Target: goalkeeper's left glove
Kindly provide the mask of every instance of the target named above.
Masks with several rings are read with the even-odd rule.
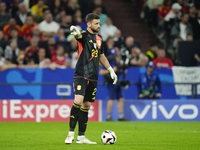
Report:
[[[75,38],[79,37],[80,33],[81,34],[78,28],[77,27],[72,25],[70,28],[71,34],[74,35]]]
[[[118,79],[117,76],[114,71],[112,67],[111,66],[108,68],[107,69],[110,73],[111,78],[114,80],[113,84],[116,84]]]

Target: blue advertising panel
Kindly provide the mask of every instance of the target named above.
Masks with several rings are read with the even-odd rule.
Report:
[[[198,100],[188,100],[186,101],[174,100],[168,101],[170,100],[160,100],[156,101],[148,100],[125,100],[124,111],[124,116],[130,121],[200,121],[200,101]],[[106,121],[106,105],[107,101],[103,101],[102,108],[102,121]],[[116,102],[113,107],[112,116],[113,119],[116,120],[118,119],[117,107]]]
[[[57,69],[53,71],[49,69],[43,69],[36,68],[32,69],[11,69],[0,73],[0,99],[36,99],[34,100],[41,99],[74,99],[73,92],[73,79],[74,69]],[[175,85],[162,85],[162,99],[190,99],[192,96],[186,96],[176,95]],[[128,68],[127,70],[126,79],[133,83],[137,83],[140,73],[145,73],[146,68]],[[106,86],[103,84],[104,78],[103,76],[99,75],[99,83],[97,90],[96,99],[108,99],[108,92]],[[172,71],[172,69],[156,69],[156,71],[159,75],[161,82],[174,82]],[[138,95],[137,85],[135,84],[129,86],[129,88],[123,91],[125,99],[136,99]],[[69,83],[66,85],[56,85],[50,83]],[[4,85],[6,84],[10,84],[15,82],[15,85]],[[119,76],[119,80],[123,79],[123,76]],[[17,83],[25,84],[27,85],[17,85]],[[43,83],[47,85],[39,85],[38,83]],[[38,84],[33,85],[36,82]],[[197,97],[200,98],[200,96]]]

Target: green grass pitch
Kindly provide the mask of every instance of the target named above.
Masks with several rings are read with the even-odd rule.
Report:
[[[21,123],[17,122],[18,123],[0,123],[0,150],[147,150],[189,150],[200,150],[200,122],[89,122],[87,130],[86,135],[89,139],[98,143],[97,145],[76,144],[75,141],[70,145],[66,145],[64,142],[68,132],[68,122],[44,122],[40,123],[32,122],[25,122]],[[116,133],[117,137],[116,143],[112,145],[102,145],[100,137],[102,132],[107,129],[112,130]],[[77,131],[75,138],[76,140]]]

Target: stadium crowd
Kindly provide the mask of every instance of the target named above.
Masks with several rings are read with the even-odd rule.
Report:
[[[198,0],[137,0],[138,3],[137,3],[140,9],[140,17],[145,20],[145,22],[149,25],[160,40],[164,45],[166,52],[171,54],[171,57],[175,65],[180,65],[180,62],[178,53],[179,42],[182,41],[192,41],[194,40],[199,41],[200,39],[200,1]],[[190,59],[194,59],[198,62],[197,65],[200,61],[200,54],[199,49],[197,49],[193,58]]]
[[[103,37],[105,50],[105,55],[113,49],[117,52],[118,57],[115,58],[119,63],[123,59],[121,54],[123,49],[127,50],[128,54],[127,56],[129,61],[127,65],[137,67],[146,67],[149,61],[154,61],[156,67],[168,68],[173,66],[173,62],[177,65],[178,58],[177,53],[178,41],[187,40],[200,39],[200,17],[199,2],[194,0],[137,0],[141,11],[141,15],[155,32],[155,33],[164,44],[164,47],[159,47],[157,43],[152,43],[150,48],[143,54],[140,48],[140,43],[137,42],[132,35],[124,38],[121,32],[113,23],[111,18],[106,14],[106,9],[103,5],[101,0],[94,0],[93,4],[87,9],[83,9],[77,0],[31,0],[29,5],[26,4],[26,0],[1,0],[0,5],[0,67],[1,71],[11,68],[34,68],[38,67],[43,68],[49,68],[53,70],[57,68],[74,68],[76,63],[77,55],[77,42],[70,33],[70,26],[75,25],[81,30],[85,30],[87,25],[84,19],[87,13],[92,12],[101,16],[100,23],[101,27],[99,33]],[[166,53],[170,53],[170,49],[173,52],[172,59],[166,58]],[[198,52],[194,57],[196,60],[200,62],[200,55]]]

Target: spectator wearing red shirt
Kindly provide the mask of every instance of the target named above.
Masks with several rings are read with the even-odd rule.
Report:
[[[25,52],[25,58],[27,61],[29,57],[30,58],[33,54],[33,53],[38,52],[39,49],[38,44],[38,40],[36,38],[32,38],[30,41],[30,46],[26,47]]]
[[[31,16],[27,16],[26,20],[26,24],[23,25],[21,29],[24,37],[25,39],[30,36],[32,36],[33,32],[33,30],[34,26],[38,25],[34,22],[33,21],[33,17]]]
[[[172,59],[166,58],[166,53],[164,49],[159,49],[157,58],[153,60],[154,63],[156,68],[169,68],[173,67],[173,64],[171,60]]]
[[[58,46],[58,49],[56,51],[56,55],[53,55],[52,58],[52,63],[55,63],[58,68],[65,68],[65,61],[66,57],[64,55],[64,48],[62,46]]]
[[[15,29],[18,31],[18,36],[22,37],[21,27],[20,26],[16,24],[16,22],[14,18],[10,18],[8,24],[7,24],[3,27],[3,31],[5,40],[7,40],[11,37],[10,32],[10,30],[14,28]]]
[[[159,8],[159,13],[158,14],[161,21],[165,19],[163,18],[168,14],[171,9],[172,4],[172,0],[166,0],[162,3],[164,4]]]

